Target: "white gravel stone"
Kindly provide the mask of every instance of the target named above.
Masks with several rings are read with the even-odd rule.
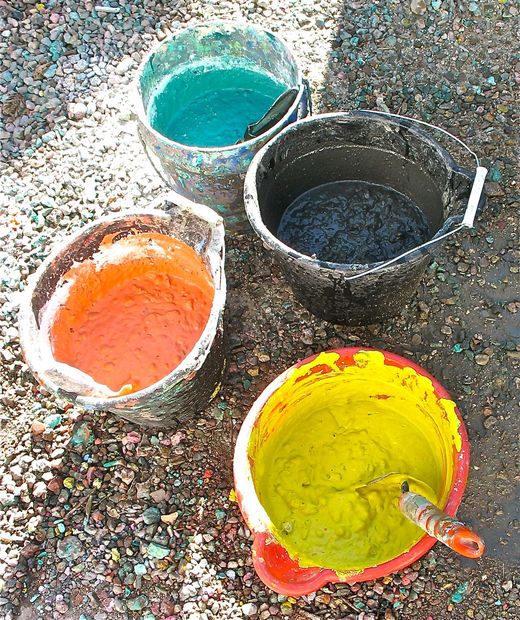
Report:
[[[83,103],[80,102],[76,103],[70,103],[67,109],[69,118],[72,120],[79,121],[85,117],[87,113],[87,106]]]
[[[253,603],[246,603],[242,606],[241,610],[244,616],[249,617],[256,615],[258,610],[257,605]]]

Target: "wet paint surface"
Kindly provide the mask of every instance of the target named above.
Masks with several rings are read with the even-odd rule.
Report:
[[[188,146],[207,147],[219,147],[232,145],[243,138],[248,125],[257,121],[266,113],[277,98],[286,88],[266,74],[240,67],[216,68],[193,68],[188,65],[183,71],[176,74],[165,83],[160,84],[152,98],[148,112],[150,123],[159,133],[174,141]]]
[[[114,235],[108,235],[92,258],[75,265],[65,274],[46,312],[52,351],[56,360],[80,370],[115,392],[130,393],[151,385],[171,372],[189,353],[201,335],[210,314],[214,291],[210,276],[202,260],[192,248],[180,241],[158,233],[139,233],[114,241]]]
[[[325,261],[348,264],[363,264],[387,260],[423,243],[430,238],[428,222],[420,209],[406,196],[388,187],[360,181],[340,181],[315,187],[298,197],[285,211],[278,227],[277,236],[282,242],[303,254]]]
[[[439,505],[445,505],[453,476],[452,452],[461,448],[454,402],[437,398],[430,380],[409,368],[402,369],[384,364],[384,358],[380,352],[362,352],[355,355],[355,365],[342,368],[336,366],[337,353],[323,353],[312,362],[294,370],[288,380],[267,402],[259,422],[251,437],[249,449],[256,492],[272,523],[271,531],[301,567],[318,566],[344,572],[364,569],[392,559],[411,548],[424,534],[418,527],[406,519],[398,508],[401,478],[409,480],[411,489]],[[392,471],[402,475],[389,477],[367,486],[369,482]],[[311,367],[319,367],[319,373],[310,373]]]

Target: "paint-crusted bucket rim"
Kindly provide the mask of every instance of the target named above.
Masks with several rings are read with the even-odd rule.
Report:
[[[171,147],[195,154],[211,153],[215,154],[220,153],[224,154],[231,153],[244,147],[248,148],[255,144],[269,140],[283,129],[291,115],[296,112],[306,91],[306,87],[300,66],[292,48],[285,40],[272,31],[246,21],[238,20],[214,20],[194,24],[176,31],[155,45],[146,55],[141,62],[130,87],[131,108],[135,111],[138,120],[148,132],[152,134],[157,140]],[[198,147],[183,144],[170,139],[159,132],[150,124],[141,92],[140,77],[151,57],[160,49],[185,32],[212,28],[225,27],[237,29],[249,29],[258,31],[278,41],[285,49],[291,62],[295,68],[297,73],[296,82],[298,86],[298,95],[286,114],[272,127],[255,138],[236,144],[219,147]]]

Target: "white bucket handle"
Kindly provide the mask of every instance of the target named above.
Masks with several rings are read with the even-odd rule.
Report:
[[[480,161],[476,153],[460,139],[441,127],[436,126],[427,122],[402,115],[383,111],[362,109],[358,112],[368,113],[379,116],[384,116],[407,120],[413,123],[426,126],[432,129],[440,132],[457,142],[468,151],[475,160],[477,166],[470,194],[463,219],[460,225],[454,229],[445,233],[426,242],[372,268],[344,279],[353,280],[378,271],[394,263],[411,254],[447,238],[465,228],[473,228],[476,213],[484,187],[484,183],[488,172],[487,168],[480,165]]]

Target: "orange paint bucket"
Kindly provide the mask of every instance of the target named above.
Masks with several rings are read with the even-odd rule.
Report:
[[[108,410],[137,423],[153,425],[173,424],[203,409],[219,389],[224,367],[223,329],[222,318],[226,294],[224,270],[224,231],[221,218],[212,211],[183,199],[165,197],[153,205],[167,208],[168,212],[155,209],[102,218],[80,230],[49,257],[30,280],[20,318],[21,345],[27,362],[40,382],[50,390],[88,409]]]
[[[408,520],[398,509],[399,485],[365,484],[394,469],[413,481],[415,476],[444,512],[454,517],[462,498],[469,469],[469,443],[460,412],[438,381],[413,362],[390,352],[367,349],[346,348],[325,352],[300,361],[276,378],[257,399],[242,425],[235,448],[234,463],[235,490],[242,515],[254,537],[252,552],[255,570],[265,584],[280,594],[296,596],[308,594],[331,582],[352,583],[376,579],[402,569],[420,559],[436,542]]]
[[[193,248],[179,240],[157,232],[138,232],[120,239],[117,235],[107,235],[92,258],[76,263],[61,277],[60,294],[56,293],[42,314],[42,326],[49,334],[53,356],[59,362],[80,370],[99,384],[105,385],[116,395],[135,392],[148,387],[173,371],[189,353],[199,338],[208,320],[214,295],[213,284],[202,259]]]

